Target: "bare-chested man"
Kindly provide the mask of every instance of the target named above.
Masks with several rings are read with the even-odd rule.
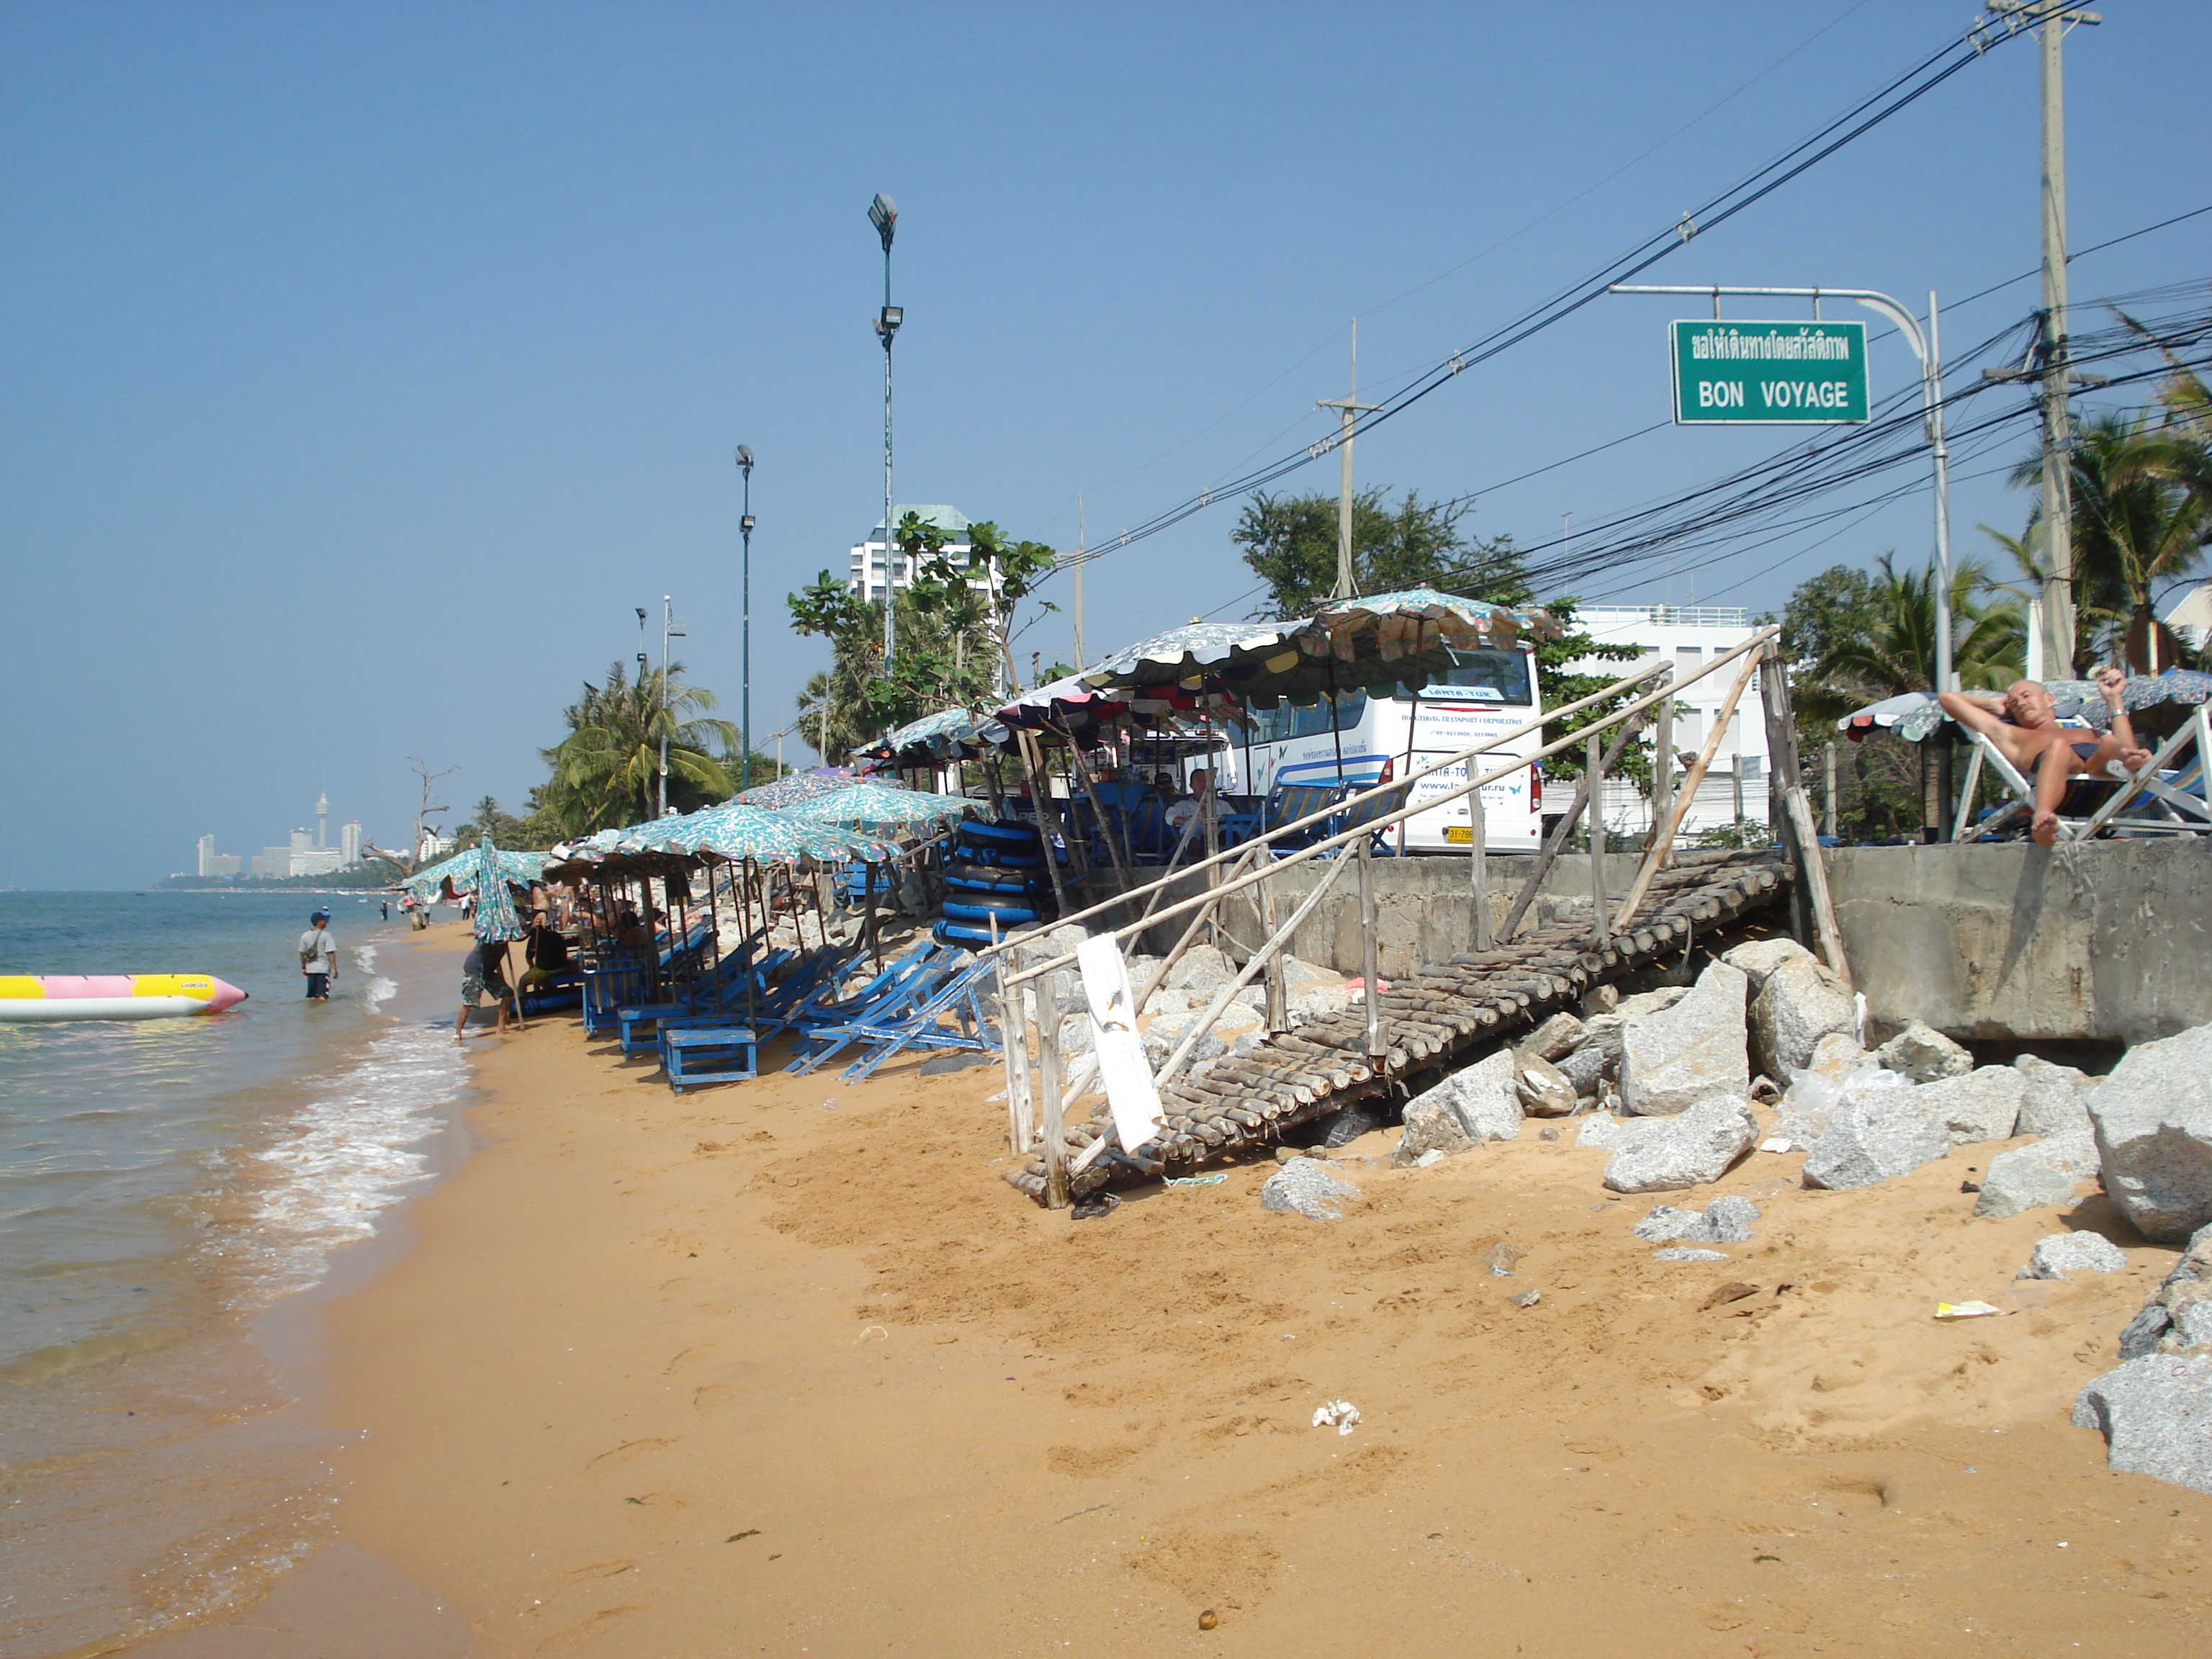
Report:
[[[2057,809],[2071,775],[2107,776],[2106,765],[2116,758],[2132,772],[2149,759],[2148,751],[2137,744],[2121,702],[2126,677],[2115,666],[2100,670],[2095,681],[2112,713],[2109,732],[2104,737],[2057,724],[2052,698],[2043,684],[2025,679],[2014,683],[2000,700],[1986,693],[1943,692],[1938,698],[1946,713],[1964,726],[1987,735],[2035,787],[2031,837],[2045,848],[2055,843],[2058,824]]]

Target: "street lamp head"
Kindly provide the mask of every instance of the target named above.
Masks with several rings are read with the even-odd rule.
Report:
[[[635,607],[635,614],[641,624],[647,621],[647,612],[645,607]]]
[[[748,514],[741,517],[740,525],[741,533],[749,536],[756,527],[757,520],[754,515]]]
[[[738,445],[735,453],[736,465],[749,476],[755,464],[754,457],[749,445]]]
[[[876,325],[876,331],[887,345],[902,324],[903,307],[886,305],[881,308]]]
[[[878,232],[886,255],[891,251],[897,214],[896,204],[887,195],[878,193],[875,197],[868,211],[869,221]]]

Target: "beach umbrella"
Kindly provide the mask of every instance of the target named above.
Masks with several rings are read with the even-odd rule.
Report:
[[[733,860],[792,864],[808,860],[827,862],[883,858],[886,851],[879,843],[821,821],[801,817],[794,811],[777,811],[734,801],[682,817],[662,819],[626,832],[625,849],[711,854]],[[823,799],[840,799],[853,792],[846,789]]]
[[[903,789],[874,781],[801,803],[790,810],[789,816],[813,822],[872,830],[896,830],[957,818],[975,809],[976,803],[964,797]]]
[[[816,769],[793,774],[741,793],[733,799],[740,804],[780,810],[814,796],[851,787],[864,781],[848,769]]]
[[[509,891],[508,878],[489,830],[485,830],[476,854],[480,861],[473,880],[477,896],[472,927],[474,936],[481,941],[519,941],[527,937]]]
[[[990,715],[958,708],[939,711],[896,728],[857,751],[877,762],[899,766],[919,766],[975,757],[985,749],[1006,744],[1011,736],[1005,726]]]
[[[421,900],[434,900],[446,887],[457,897],[475,890],[484,866],[482,848],[472,848],[418,872],[404,879],[401,885]],[[496,866],[504,880],[525,886],[539,878],[552,854],[546,852],[495,852]]]

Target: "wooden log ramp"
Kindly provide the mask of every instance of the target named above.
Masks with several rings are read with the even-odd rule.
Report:
[[[1199,1165],[1271,1152],[1290,1130],[1390,1091],[1413,1074],[1456,1069],[1563,1009],[1573,1009],[1589,991],[1686,955],[1698,935],[1723,929],[1786,897],[1793,872],[1774,853],[1682,853],[1656,875],[1633,918],[1599,945],[1590,915],[1570,916],[1486,951],[1462,954],[1395,981],[1381,996],[1377,1052],[1370,1054],[1364,1001],[1272,1037],[1252,1053],[1211,1061],[1160,1089],[1163,1133],[1137,1155],[1111,1150],[1073,1179],[1073,1198],[1194,1171]],[[1068,1125],[1065,1141],[1071,1157],[1109,1133],[1110,1116],[1102,1098],[1087,1121]],[[1041,1154],[1004,1177],[1042,1204],[1045,1196],[1045,1164]]]

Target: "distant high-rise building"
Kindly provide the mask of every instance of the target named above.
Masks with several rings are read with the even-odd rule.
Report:
[[[209,834],[199,837],[198,844],[197,874],[203,878],[214,875],[211,865],[216,856],[214,835]]]
[[[258,878],[283,878],[291,875],[290,864],[294,848],[288,847],[266,847],[251,860],[251,875]]]
[[[341,854],[337,848],[303,847],[289,849],[287,874],[294,876],[334,874],[341,866]]]
[[[311,831],[302,828],[296,828],[290,832],[289,848],[295,851],[312,851],[315,844]]]
[[[315,810],[318,820],[314,845],[319,848],[328,846],[326,832],[329,805],[326,793],[319,793]]]
[[[204,873],[211,877],[226,878],[237,876],[240,869],[240,860],[238,855],[215,854],[208,860],[208,866]]]
[[[915,574],[911,558],[902,551],[888,548],[884,526],[879,522],[849,553],[848,589],[867,602],[882,598],[888,567],[890,586],[902,589],[908,587]],[[895,526],[910,512],[946,536],[945,554],[962,559],[972,550],[969,532],[971,520],[957,508],[943,505],[902,505],[895,509]]]
[[[341,827],[341,837],[342,868],[352,868],[361,864],[362,827],[358,821],[348,820]]]

